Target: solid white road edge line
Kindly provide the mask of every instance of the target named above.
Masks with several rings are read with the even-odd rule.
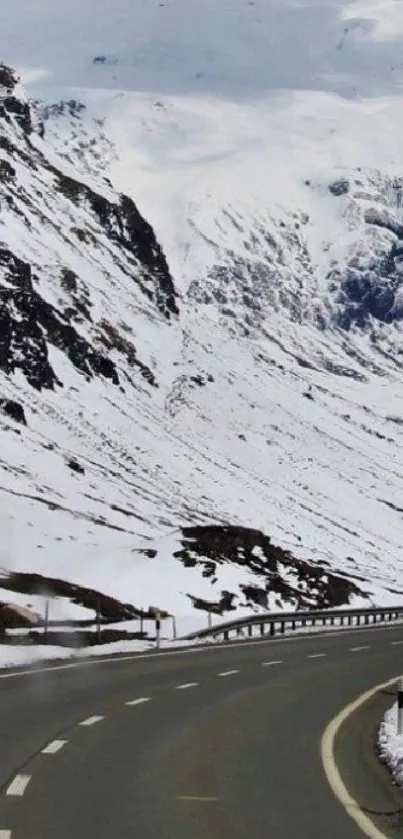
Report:
[[[176,686],[176,690],[185,690],[199,685],[199,683],[197,682],[188,682],[190,683],[186,683]]]
[[[7,789],[6,795],[11,796],[23,796],[27,786],[32,776],[30,775],[24,775],[20,774],[15,776],[13,780]]]
[[[342,725],[349,716],[378,692],[396,683],[402,674],[400,672],[397,676],[372,688],[364,693],[342,710],[337,716],[333,718],[324,731],[321,742],[321,756],[325,774],[334,794],[338,799],[346,811],[369,839],[388,839],[362,811],[359,804],[352,798],[343,782],[334,757],[334,747],[336,737]]]
[[[104,717],[99,715],[95,715],[88,718],[84,720],[79,723],[80,726],[90,726],[95,724],[103,719],[104,719]]]
[[[136,699],[127,701],[126,700],[125,705],[130,706],[134,706],[142,704],[151,701],[151,697],[141,697]]]
[[[43,754],[54,754],[60,751],[64,746],[68,742],[65,740],[54,740],[49,743],[41,752]]]
[[[210,651],[219,651],[223,649],[234,648],[237,642],[230,643],[202,644],[194,647],[190,646],[183,649],[124,655],[118,654],[70,663],[40,667],[34,667],[13,672],[0,672],[0,679],[17,678],[55,671],[59,671],[114,663],[137,660],[195,654]],[[403,630],[403,622],[399,622],[392,625],[364,626],[353,629],[346,628],[315,633],[296,634],[295,636],[282,638],[278,637],[269,640],[239,641],[240,647],[261,646],[292,643],[303,641],[311,637],[320,638],[326,638],[343,635],[357,634],[357,632],[374,632]]]

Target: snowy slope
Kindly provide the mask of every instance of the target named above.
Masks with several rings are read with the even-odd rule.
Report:
[[[173,556],[182,543],[180,526],[230,523],[259,530],[313,568],[318,562],[355,579],[361,591],[379,600],[400,597],[403,498],[400,461],[402,442],[402,175],[400,160],[403,15],[396,2],[311,3],[171,0],[167,2],[70,3],[62,7],[16,0],[11,11],[0,10],[0,43],[3,59],[19,69],[32,103],[27,127],[8,109],[1,120],[0,265],[9,321],[7,363],[2,362],[1,395],[23,405],[27,426],[0,414],[2,514],[4,521],[3,565],[60,575],[109,590],[146,608],[152,602],[186,615],[190,595],[218,600],[223,590],[241,592],[254,575],[226,557],[222,574],[207,583],[200,567],[190,571]],[[28,271],[34,314],[28,341],[26,296],[16,293]]]

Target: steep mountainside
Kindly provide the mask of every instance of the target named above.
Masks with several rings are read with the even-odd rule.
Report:
[[[157,73],[143,86],[116,39],[115,52],[78,44],[76,58],[59,63],[44,46],[44,76],[32,56],[24,72],[31,98],[27,98],[9,67],[0,68],[0,481],[3,567],[58,576],[98,588],[144,609],[155,602],[181,616],[208,600],[217,611],[343,602],[353,598],[396,599],[403,591],[401,563],[403,500],[400,461],[403,439],[403,395],[401,379],[403,296],[403,176],[391,131],[379,154],[381,124],[391,126],[393,108],[384,52],[379,52],[379,100],[349,99],[346,77],[335,95],[336,65],[327,68],[326,82],[294,93],[291,75],[287,91],[227,90],[228,66],[211,57],[212,76],[203,75],[199,90],[183,68],[171,90]],[[354,31],[349,54],[355,68],[356,93],[370,95],[363,65],[379,43],[396,46],[375,23]],[[274,0],[266,6],[283,35],[296,13],[286,3],[283,16]],[[337,40],[348,27],[346,6],[326,33]],[[228,8],[234,47],[240,1]],[[187,15],[179,0],[168,5],[177,16]],[[371,128],[374,142],[369,150],[364,141]],[[18,39],[4,54],[19,53]],[[127,0],[121,0],[121,13],[130,14]],[[305,25],[315,6],[306,7]]]

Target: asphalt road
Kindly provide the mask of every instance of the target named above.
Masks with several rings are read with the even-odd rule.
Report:
[[[20,674],[0,674],[0,839],[200,839],[293,839],[300,836],[312,839],[362,839],[362,833],[334,796],[323,773],[319,745],[324,728],[333,716],[368,688],[403,672],[403,627],[335,633],[176,652],[118,658],[112,661],[56,667]],[[388,836],[403,836],[400,817],[402,800],[373,756],[372,740],[380,712],[394,701],[391,693],[378,695],[369,706],[349,720],[336,742],[336,756],[344,782]]]

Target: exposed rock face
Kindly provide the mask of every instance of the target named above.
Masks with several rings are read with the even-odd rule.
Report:
[[[23,406],[18,402],[14,400],[0,398],[0,410],[14,420],[20,424],[27,425],[27,423]]]
[[[119,384],[119,377],[114,364],[106,355],[96,351],[58,311],[43,299],[33,285],[30,264],[23,262],[4,249],[0,254],[0,268],[3,268],[6,281],[11,287],[1,289],[0,328],[0,366],[8,375],[18,369],[22,371],[31,385],[39,390],[43,387],[53,388],[57,384],[62,385],[49,361],[48,345],[52,345],[65,353],[77,369],[88,377],[95,375],[110,378],[115,384]]]
[[[94,251],[95,272],[110,278],[111,286],[124,280],[129,292],[132,283],[135,294],[143,294],[151,309],[168,321],[178,315],[177,295],[165,257],[151,227],[143,218],[130,198],[114,194],[106,183],[100,183],[99,191],[62,170],[49,160],[35,135],[30,106],[19,92],[18,79],[12,70],[0,64],[0,202],[15,216],[17,229],[21,229],[21,246],[26,230],[34,239],[37,226],[37,236],[58,236],[65,242],[64,253],[66,264],[61,263],[62,254],[49,251],[49,263],[45,265],[36,259],[35,249],[30,254],[23,246],[15,250],[0,244],[0,368],[8,375],[20,370],[32,386],[39,390],[64,384],[50,357],[50,347],[63,353],[77,370],[88,379],[99,376],[119,385],[119,356],[123,356],[149,384],[156,384],[155,377],[147,365],[138,358],[134,344],[110,318],[110,310],[94,320],[93,311],[96,301],[97,282],[91,289],[84,271],[81,276],[69,266],[80,261],[80,253],[85,245]],[[20,178],[25,168],[31,181],[29,188]],[[108,267],[103,268],[103,251],[107,258]]]
[[[183,549],[174,554],[188,567],[202,566],[204,576],[213,582],[219,566],[228,563],[246,567],[256,576],[256,583],[241,585],[240,592],[222,591],[219,600],[214,602],[192,597],[195,607],[219,614],[229,612],[240,605],[248,605],[257,608],[270,609],[274,604],[278,609],[287,604],[290,608],[308,608],[314,606],[321,608],[340,606],[349,602],[352,597],[365,593],[352,581],[326,567],[295,558],[290,552],[272,544],[271,539],[260,531],[244,527],[230,525],[183,528]]]

